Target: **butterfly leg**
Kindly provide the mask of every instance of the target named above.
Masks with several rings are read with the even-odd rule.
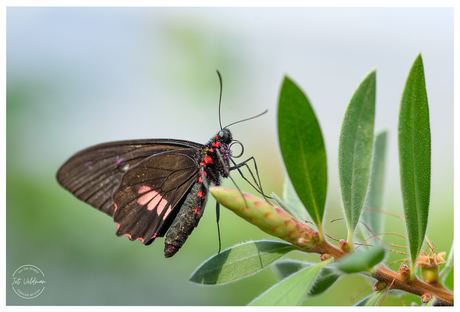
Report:
[[[221,249],[221,239],[219,223],[220,215],[220,205],[216,200],[216,219],[218,235],[218,239],[219,245],[218,254],[220,253]]]
[[[239,173],[244,180],[249,184],[260,194],[267,200],[267,198],[273,199],[269,196],[265,195],[260,178],[256,161],[254,157],[250,157],[250,158],[238,164],[236,164],[231,158],[231,162],[235,165],[229,168],[230,171],[234,170],[238,170]],[[246,178],[240,169],[240,168],[244,166],[248,169],[248,170],[255,184],[255,186]],[[253,161],[255,170],[256,172],[257,180],[255,177],[251,169],[248,164],[248,162],[252,160]]]

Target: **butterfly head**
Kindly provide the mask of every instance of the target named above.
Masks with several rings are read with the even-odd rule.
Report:
[[[232,142],[232,135],[229,129],[225,128],[221,130],[220,130],[216,136],[216,139],[221,142],[226,143],[228,144]]]

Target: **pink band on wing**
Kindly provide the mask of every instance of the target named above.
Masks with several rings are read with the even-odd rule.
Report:
[[[137,203],[142,206],[146,205],[148,203],[157,195],[158,195],[158,192],[157,192],[153,190],[153,191],[148,192],[141,196],[137,199]],[[159,197],[158,202],[161,198],[161,195],[160,198]],[[149,210],[151,210],[150,208]],[[150,204],[149,205],[150,207]]]
[[[146,192],[150,190],[151,188],[148,186],[144,186],[146,185],[142,186],[141,186],[138,191],[138,194],[141,194]]]
[[[156,212],[158,216],[159,215],[160,215],[168,203],[158,192],[154,190],[150,191],[152,189],[148,186],[143,185],[145,186],[141,186],[138,190],[138,194],[144,194],[137,199],[137,203],[142,206],[147,205],[147,210],[151,211],[157,208]]]
[[[154,190],[147,194],[149,194],[153,192],[155,192],[157,196],[151,201],[150,202],[147,207],[148,210],[151,211],[158,205],[156,212],[159,216],[167,204],[167,201],[163,198],[156,192]]]
[[[171,205],[170,205],[165,213],[163,217],[163,220],[165,220],[167,216],[168,216],[172,209]]]

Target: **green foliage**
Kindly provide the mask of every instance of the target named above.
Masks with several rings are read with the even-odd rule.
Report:
[[[278,133],[281,152],[289,177],[301,201],[321,233],[326,198],[327,186],[327,165],[325,149],[321,130],[317,119],[308,99],[298,86],[287,77],[285,77],[281,90],[279,99],[278,116]]]
[[[362,220],[364,238],[381,233],[383,226],[379,210],[383,210],[383,200],[387,131],[381,132],[374,138],[374,125],[376,85],[376,72],[374,69],[362,82],[353,95],[345,114],[340,134],[338,164],[343,209],[348,227],[348,248],[341,249],[332,245],[323,238],[322,225],[325,208],[327,177],[326,155],[320,127],[308,98],[293,81],[286,77],[281,87],[278,112],[278,132],[281,152],[289,178],[284,179],[283,199],[272,193],[274,201],[284,210],[246,193],[242,200],[239,191],[222,189],[211,191],[214,195],[220,193],[221,204],[226,205],[222,198],[229,197],[233,210],[242,211],[245,219],[268,233],[276,233],[278,227],[287,229],[287,237],[292,237],[291,228],[300,233],[290,244],[264,241],[237,245],[209,259],[192,276],[191,281],[204,284],[219,284],[231,282],[258,272],[270,264],[281,280],[252,301],[249,305],[265,305],[288,306],[301,304],[306,297],[324,293],[343,276],[359,273],[380,281],[375,291],[357,303],[358,306],[376,306],[388,294],[400,294],[404,291],[412,292],[410,287],[404,288],[405,281],[409,284],[419,281],[409,280],[403,275],[398,278],[399,288],[386,292],[387,282],[400,274],[380,265],[386,257],[387,251],[382,242],[374,238],[365,242],[369,246],[362,246],[357,250],[352,238],[358,222]],[[430,195],[431,151],[429,115],[422,59],[420,55],[416,59],[408,76],[401,103],[398,131],[401,185],[412,266],[411,277],[415,275],[415,262],[419,255],[426,233]],[[293,250],[299,247],[302,252],[316,252],[321,254],[322,262],[314,263],[298,260],[279,258]],[[433,249],[430,254],[424,254],[425,265],[431,265],[437,261],[443,262],[445,254]],[[439,281],[443,281],[453,265],[453,247],[445,268],[441,273]],[[442,300],[453,301],[453,294],[440,288]],[[272,209],[282,216],[274,226]],[[318,227],[318,233],[311,228],[309,219]],[[249,213],[252,206],[258,207],[258,213]],[[307,241],[310,245],[308,249],[299,246]],[[290,212],[295,217],[285,217],[286,211]],[[432,292],[438,291],[425,284]],[[369,208],[362,213],[363,206]]]
[[[445,265],[443,269],[440,273],[439,276],[439,280],[442,282],[444,282],[446,278],[448,273],[450,272],[453,267],[454,259],[454,245],[452,242],[452,246],[447,260]]]
[[[283,259],[273,263],[273,268],[274,272],[278,275],[280,279],[283,279],[292,274],[307,266],[311,266],[311,263],[306,262],[292,259]]]
[[[382,289],[382,290],[375,292],[372,293],[357,303],[356,306],[377,306],[380,302],[385,294],[386,290],[387,289]]]
[[[399,119],[399,152],[401,187],[404,211],[409,244],[411,263],[412,261],[412,275],[415,271],[415,262],[417,258],[424,240],[427,226],[429,209],[431,178],[431,141],[428,103],[426,90],[423,64],[421,56],[419,53],[411,69],[407,79],[402,98]]]
[[[224,284],[232,282],[251,275],[260,271],[273,262],[296,248],[292,245],[285,243],[273,241],[259,241],[255,242],[247,242],[231,247],[212,257],[202,264],[190,277],[190,281],[197,283],[211,285]]]
[[[257,306],[292,306],[299,305],[305,298],[313,284],[320,270],[327,262],[324,262],[307,267],[289,276],[273,286],[254,300],[248,305]]]
[[[334,270],[326,266],[322,268],[317,276],[315,281],[308,294],[310,296],[318,295],[324,292],[337,281],[340,276],[340,274]],[[296,272],[303,268],[314,265],[310,263],[291,259],[277,260],[273,265],[274,270],[281,279],[283,279]]]
[[[347,222],[349,233],[348,243],[353,242],[353,232],[357,225],[365,199],[369,182],[374,136],[375,95],[376,91],[376,72],[374,70],[366,77],[355,92],[350,102],[346,111],[341,130],[339,144],[339,174],[342,198],[342,202]]]
[[[332,269],[328,267],[323,267],[319,273],[316,279],[314,284],[311,288],[309,293],[308,294],[309,296],[313,296],[318,295],[324,292],[330,287],[338,280],[341,275],[333,269]]]
[[[361,218],[362,222],[369,228],[362,227],[365,238],[373,234],[382,232],[383,224],[383,219],[379,213],[374,210],[382,210],[383,204],[384,174],[385,176],[385,158],[386,144],[388,132],[384,131],[376,135],[374,146],[374,150],[368,191],[365,203],[365,207],[369,209],[364,209]],[[374,237],[370,242],[374,244],[381,244],[381,241]],[[368,229],[369,229],[373,232],[369,233]]]
[[[311,221],[311,218],[299,199],[295,190],[291,182],[288,177],[286,177],[283,184],[283,192],[282,196],[283,200],[280,199],[277,195],[272,193],[274,196],[277,203],[284,209],[290,213],[294,216],[299,220],[303,221],[307,220]]]
[[[337,268],[345,273],[357,273],[370,270],[384,259],[387,250],[382,247],[376,247],[368,249],[357,251],[349,254],[341,259],[337,263]]]

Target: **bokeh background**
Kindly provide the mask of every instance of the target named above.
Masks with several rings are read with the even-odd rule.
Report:
[[[204,143],[219,130],[217,108],[219,89],[216,68],[222,73],[224,84],[222,108],[223,123],[227,124],[269,110],[265,116],[232,127],[233,136],[244,143],[246,156],[256,156],[265,191],[281,194],[284,177],[284,169],[278,148],[276,122],[277,100],[284,75],[288,75],[305,91],[313,105],[322,128],[327,150],[329,183],[325,230],[336,239],[346,238],[345,222],[328,222],[342,217],[337,170],[337,151],[340,126],[347,105],[356,87],[373,68],[377,67],[376,131],[389,130],[385,208],[403,216],[399,182],[397,143],[397,124],[401,95],[409,69],[420,50],[424,61],[432,130],[432,190],[429,235],[440,251],[449,251],[453,237],[453,117],[454,12],[452,8],[44,8],[7,7],[7,103],[6,296],[8,305],[244,305],[278,280],[271,268],[239,282],[219,287],[201,287],[187,281],[191,273],[204,261],[217,252],[218,242],[213,198],[209,199],[205,215],[181,251],[171,259],[164,259],[162,238],[148,247],[115,236],[116,225],[106,215],[79,201],[57,184],[55,174],[60,165],[75,152],[94,144],[115,140],[149,138],[178,138]],[[308,305],[347,305],[371,292],[365,279],[358,275],[342,280],[326,294],[304,301]],[[15,270],[26,263],[40,267],[46,277],[46,290],[38,297],[30,301],[17,297],[10,285],[10,278]],[[223,209],[220,223],[223,248],[240,242],[270,237]],[[403,223],[393,217],[381,215],[389,225],[385,230],[404,233]],[[387,298],[383,304],[401,304],[401,298]],[[241,189],[252,190],[234,175]],[[295,258],[306,259],[302,254],[292,254]],[[396,242],[394,236],[387,236],[387,241]],[[406,304],[416,299],[407,295]],[[405,257],[392,254],[392,260]],[[317,261],[312,255],[306,260]]]

